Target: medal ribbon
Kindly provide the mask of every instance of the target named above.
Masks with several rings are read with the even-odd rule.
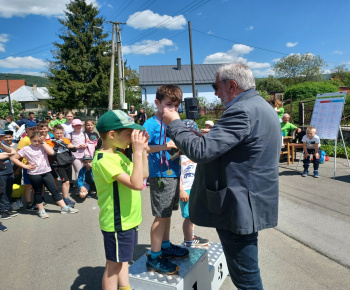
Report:
[[[166,128],[164,124],[163,126],[163,119],[162,117],[160,122],[154,115],[154,119],[159,123],[161,127],[160,131],[159,144],[160,145],[166,144],[166,138],[167,140],[166,133]],[[160,186],[161,179],[163,176],[162,168],[163,164],[164,163],[165,163],[169,171],[169,162],[166,156],[166,152],[167,151],[163,150],[161,151],[160,152],[160,158],[161,172],[161,176],[159,180],[159,184]],[[161,144],[162,140],[162,132],[164,128],[163,143],[164,144]]]

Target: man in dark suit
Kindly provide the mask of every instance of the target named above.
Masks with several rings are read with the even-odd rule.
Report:
[[[223,247],[232,281],[238,289],[263,289],[258,262],[258,231],[276,226],[278,218],[278,194],[279,160],[281,144],[281,135],[279,121],[273,108],[255,90],[255,80],[252,72],[245,64],[236,63],[223,66],[218,69],[213,86],[215,93],[222,101],[226,109],[221,118],[209,132],[202,136],[198,136],[185,127],[176,112],[171,110],[163,110],[163,121],[167,126],[167,133],[185,155],[198,164],[189,202],[190,218],[193,223],[197,225],[216,228]]]

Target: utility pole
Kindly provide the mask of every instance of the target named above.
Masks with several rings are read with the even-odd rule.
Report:
[[[112,110],[113,108],[113,96],[114,78],[115,56],[116,51],[115,46],[115,35],[117,32],[117,46],[118,68],[119,89],[120,103],[120,109],[123,109],[123,104],[125,103],[124,94],[123,74],[121,56],[121,46],[120,33],[119,24],[126,24],[126,23],[107,21],[107,23],[112,23],[113,25],[112,40],[112,52],[111,59],[110,78],[109,99],[108,110]]]
[[[193,96],[195,99],[196,95],[195,86],[194,69],[193,60],[192,41],[191,25],[191,21],[188,21],[189,33],[190,51],[191,70],[192,82],[192,90]]]
[[[9,111],[11,115],[14,115],[14,111],[12,105],[10,93],[10,89],[9,85],[8,74],[6,74],[7,84],[8,93],[9,103]]]
[[[124,106],[125,102],[125,98],[124,79],[124,69],[121,67],[125,64],[122,61],[122,51],[121,38],[120,33],[119,24],[127,24],[118,22],[116,23],[117,35],[117,48],[118,64],[118,68],[119,88],[120,104],[120,108],[121,110],[126,109]]]
[[[113,23],[112,42],[112,53],[111,57],[110,76],[110,81],[109,92],[109,96],[108,109],[109,111],[113,109],[113,99],[114,81],[114,76],[115,58],[115,37],[116,27],[115,23],[111,22]],[[110,23],[109,21],[108,23]]]

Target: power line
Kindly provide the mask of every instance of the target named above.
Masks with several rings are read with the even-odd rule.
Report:
[[[34,48],[23,51],[13,54],[9,55],[6,57],[0,58],[0,60],[3,60],[9,57],[13,57],[18,56],[25,54],[36,54],[43,51],[47,50],[49,47],[53,45],[52,43],[48,43]]]
[[[288,54],[272,50],[255,46],[254,45],[246,44],[245,44],[241,42],[236,41],[222,37],[211,34],[209,34],[205,32],[197,30],[192,28],[192,30],[202,34],[204,34],[208,36],[217,38],[223,40],[239,44],[243,44],[257,49],[266,51],[287,56]]]
[[[146,9],[158,0],[148,0],[145,4],[138,9],[136,9],[142,11]],[[139,15],[140,14],[136,15],[135,15],[128,20],[130,21]],[[151,3],[148,5],[147,5],[150,1]]]

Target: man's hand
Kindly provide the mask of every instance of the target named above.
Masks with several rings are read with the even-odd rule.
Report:
[[[163,111],[163,115],[162,113],[163,119],[163,123],[168,126],[171,122],[177,119],[180,119],[179,113],[174,110],[175,109],[164,108]]]

